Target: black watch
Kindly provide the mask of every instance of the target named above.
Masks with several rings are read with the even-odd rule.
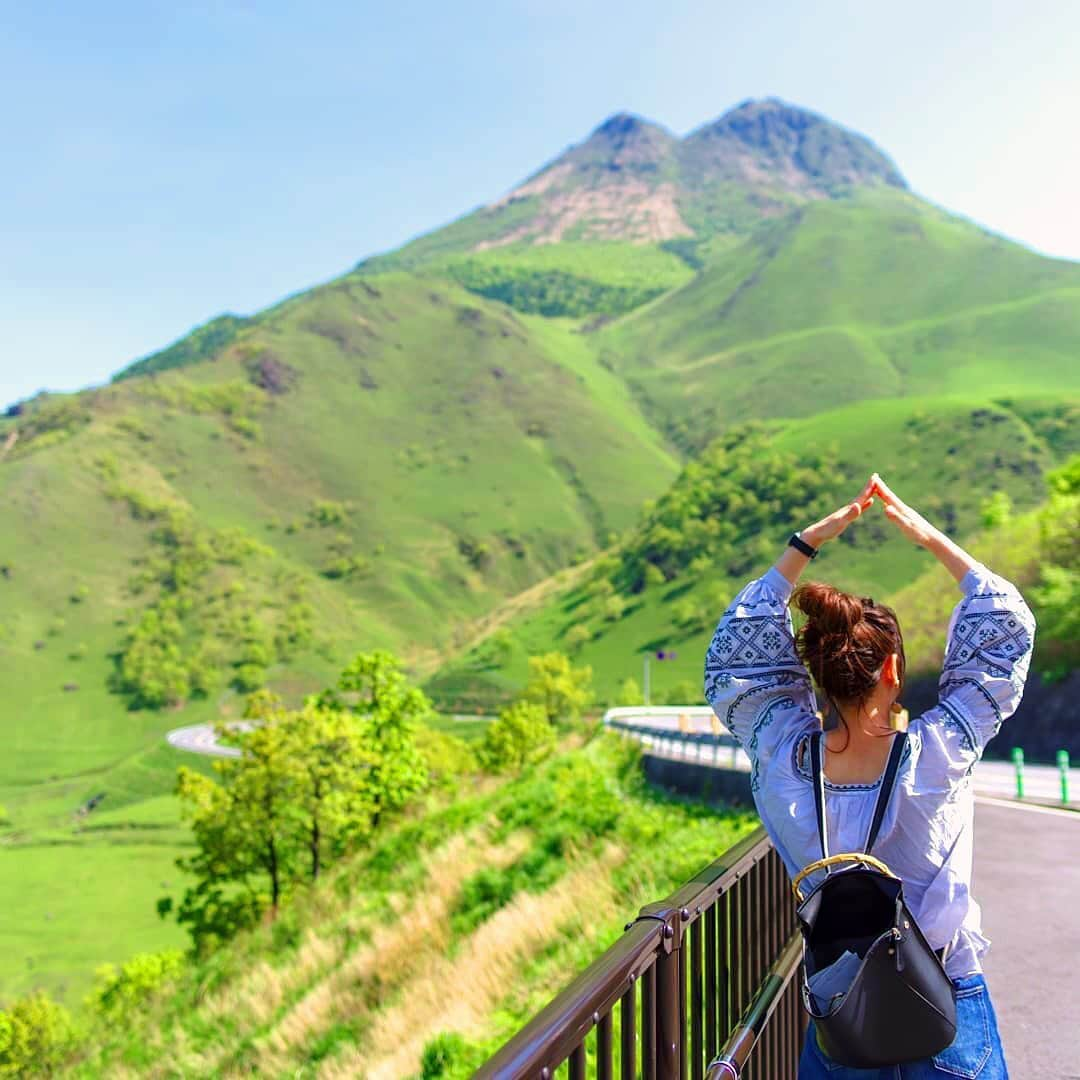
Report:
[[[802,539],[799,532],[794,532],[788,541],[788,545],[793,547],[802,554],[812,559],[817,557],[819,549],[814,548]]]

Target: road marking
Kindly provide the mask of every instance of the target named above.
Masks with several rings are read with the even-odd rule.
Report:
[[[1025,803],[982,795],[975,795],[976,802],[983,803],[1036,813],[1069,818],[1080,822],[1080,812],[1051,807],[1033,805]]]

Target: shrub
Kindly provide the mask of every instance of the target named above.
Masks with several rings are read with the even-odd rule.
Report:
[[[162,952],[137,954],[119,967],[110,963],[97,968],[95,984],[87,1000],[91,1008],[101,1015],[113,1020],[123,1019],[145,1004],[159,989],[179,974],[183,966],[183,954],[178,950],[167,950]]]
[[[498,719],[487,728],[480,752],[480,758],[486,768],[492,771],[499,771],[522,768],[526,763],[541,756],[555,743],[555,733],[542,705],[523,702],[518,702],[500,712]]]
[[[54,1002],[43,992],[36,992],[16,1001],[6,1010],[0,1012],[0,1076],[22,1076],[36,1073],[47,1074],[60,1064],[74,1045],[74,1031],[69,1014],[62,1006]]]
[[[424,1046],[421,1061],[421,1080],[438,1080],[449,1075],[450,1069],[466,1064],[463,1059],[467,1049],[466,1040],[457,1032],[442,1032],[437,1035]]]
[[[616,699],[616,705],[625,707],[634,706],[640,706],[644,704],[644,699],[642,689],[633,677],[628,677],[620,686]]]

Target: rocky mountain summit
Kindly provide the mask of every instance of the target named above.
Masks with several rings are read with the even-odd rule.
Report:
[[[906,190],[906,182],[894,163],[868,139],[809,110],[773,98],[747,101],[681,137],[649,119],[625,112],[616,113],[500,198],[397,251],[389,260],[399,266],[416,265],[431,258],[520,244],[539,245],[571,241],[617,241],[652,244],[676,241],[693,246],[725,234],[743,235],[766,218],[779,216],[808,201],[847,198],[876,186]],[[369,268],[386,268],[386,258],[368,260]]]

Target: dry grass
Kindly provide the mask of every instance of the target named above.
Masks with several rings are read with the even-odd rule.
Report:
[[[444,950],[449,941],[449,913],[465,879],[483,867],[505,867],[528,850],[528,834],[515,834],[499,846],[485,842],[478,832],[454,836],[429,859],[426,876],[429,887],[411,902],[405,896],[387,906],[392,920],[376,928],[370,941],[354,949],[297,1000],[258,1044],[253,1061],[245,1063],[261,1074],[274,1074],[293,1069],[305,1060],[306,1049],[337,1022],[352,1021],[378,1007],[383,995],[402,981],[422,975],[432,956]],[[267,986],[269,995],[284,996]]]
[[[439,941],[424,939],[393,1004],[378,1013],[361,1047],[323,1063],[318,1076],[330,1079],[363,1076],[368,1080],[393,1080],[418,1073],[424,1044],[439,1031],[456,1030],[481,1038],[485,1035],[482,1024],[513,987],[523,962],[575,924],[584,937],[610,919],[621,901],[610,884],[610,872],[626,857],[620,848],[610,844],[598,858],[578,867],[541,895],[521,893],[473,932],[453,958],[446,956]]]

